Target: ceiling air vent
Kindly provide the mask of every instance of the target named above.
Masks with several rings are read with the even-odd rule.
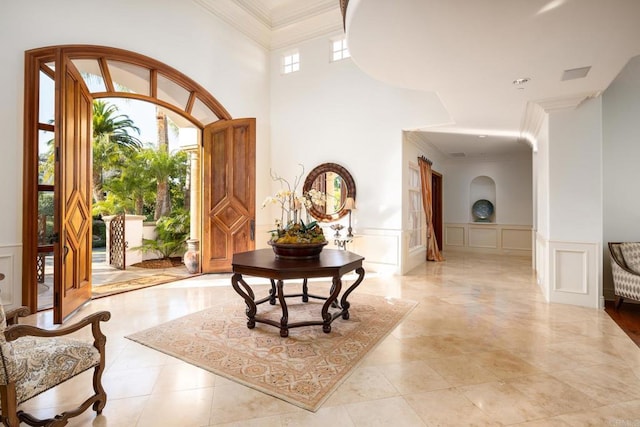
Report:
[[[586,77],[591,68],[591,66],[587,66],[587,67],[576,68],[567,70],[564,71],[561,80],[563,81],[577,79]]]
[[[455,152],[457,153],[450,153],[450,156],[453,157],[464,157],[466,156],[465,153],[459,152]]]

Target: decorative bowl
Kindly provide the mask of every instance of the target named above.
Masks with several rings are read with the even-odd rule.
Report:
[[[316,243],[277,243],[270,240],[268,243],[272,248],[277,259],[318,259],[324,246],[328,243],[327,241]]]
[[[472,213],[476,221],[482,222],[486,222],[490,221],[490,218],[494,211],[494,207],[492,203],[488,200],[480,199],[473,204],[472,209]]]

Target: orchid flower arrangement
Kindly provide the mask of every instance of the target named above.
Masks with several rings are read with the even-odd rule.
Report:
[[[322,192],[312,189],[304,193],[296,193],[304,172],[304,167],[300,165],[302,169],[300,175],[295,177],[293,185],[285,179],[270,171],[271,178],[275,181],[279,181],[283,187],[273,196],[268,196],[262,204],[263,208],[275,204],[280,206],[281,217],[275,220],[276,229],[271,231],[271,240],[278,243],[318,243],[326,241],[322,228],[315,221],[311,221],[309,215],[309,208],[313,205],[324,205],[326,198]],[[306,222],[302,220],[303,209],[306,213]]]

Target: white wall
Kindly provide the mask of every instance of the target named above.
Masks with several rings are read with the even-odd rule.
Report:
[[[604,293],[608,300],[613,298],[613,289],[608,248],[607,243],[611,241],[640,241],[640,198],[635,191],[640,181],[640,169],[638,165],[640,154],[640,55],[630,61],[603,94],[603,264]]]
[[[395,88],[374,80],[359,70],[351,59],[330,63],[330,37],[326,36],[273,52],[271,58],[271,70],[272,166],[277,173],[292,180],[299,171],[297,164],[302,163],[308,171],[324,162],[336,162],[348,169],[354,178],[357,189],[357,210],[352,213],[354,232],[358,237],[351,248],[360,253],[377,268],[398,272],[401,255],[402,207],[402,131],[449,121],[449,117],[435,94]],[[300,72],[284,75],[280,73],[281,55],[294,47],[299,50],[301,63]],[[268,172],[257,179],[270,180]],[[279,188],[279,184],[274,183],[273,192]]]
[[[202,85],[235,117],[257,117],[257,176],[268,176],[270,152],[269,141],[269,55],[265,50],[194,3],[163,0],[113,0],[107,3],[91,1],[67,0],[25,0],[18,2],[3,2],[0,17],[0,55],[3,59],[0,69],[0,77],[5,84],[0,102],[0,128],[4,129],[1,144],[0,168],[1,196],[5,202],[0,223],[0,268],[12,268],[11,277],[1,282],[3,301],[7,304],[19,304],[21,280],[20,265],[22,238],[21,232],[22,210],[22,137],[24,50],[59,44],[96,44],[126,49],[149,56],[176,68]],[[266,194],[268,184],[258,179],[257,194]],[[258,222],[263,213],[258,209]]]
[[[551,240],[558,240],[582,242],[599,242],[601,238],[602,210],[602,159],[601,97],[586,101],[574,110],[564,110],[551,113],[549,120],[549,133],[552,140],[549,149],[549,179],[552,184],[549,189],[550,214],[549,233]]]
[[[537,150],[534,154],[534,162],[535,168],[534,172],[535,182],[534,204],[536,209],[534,217],[535,221],[534,225],[535,235],[535,262],[534,267],[536,271],[537,281],[546,300],[549,300],[549,289],[548,250],[549,228],[549,131],[548,115],[545,114],[537,139]]]
[[[602,219],[602,98],[596,98],[584,102],[575,108],[549,111],[547,120],[538,138],[537,170],[538,184],[538,233],[536,237],[536,264],[538,281],[547,300],[596,308],[603,306],[601,265]]]
[[[496,198],[494,206],[496,223],[518,225],[532,225],[532,167],[531,152],[519,155],[499,156],[491,158],[480,158],[450,159],[445,163],[446,175],[443,180],[444,214],[444,223],[465,223],[472,222],[470,190],[472,181],[479,176],[488,176],[495,182]]]

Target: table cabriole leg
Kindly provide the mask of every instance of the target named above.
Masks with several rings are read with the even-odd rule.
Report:
[[[237,293],[242,296],[246,303],[247,307],[245,311],[248,319],[247,326],[249,329],[253,329],[255,326],[255,316],[257,311],[257,307],[254,300],[255,297],[253,292],[246,282],[242,278],[241,274],[236,273],[231,277],[232,286]],[[241,284],[245,291],[240,286]]]
[[[339,276],[335,276],[332,280],[331,292],[329,296],[323,305],[321,313],[323,320],[323,332],[327,333],[331,332],[331,323],[333,319],[332,315],[329,311],[329,307],[331,307],[336,300],[340,293],[342,286],[341,278]]]
[[[282,315],[280,325],[280,337],[287,337],[289,333],[288,330],[288,310],[284,293],[283,286],[283,281],[278,279],[277,284],[277,291],[278,299],[280,303],[282,310]]]
[[[351,304],[346,300],[350,294],[363,280],[365,271],[363,267],[358,267],[355,271],[359,276],[353,284],[346,290],[341,299],[340,303],[343,310],[342,319],[347,320],[350,318],[348,310]]]
[[[270,295],[269,301],[270,305],[275,305],[276,301],[277,294],[275,282],[272,278],[271,280],[270,278],[271,288],[269,291],[269,297]]]

